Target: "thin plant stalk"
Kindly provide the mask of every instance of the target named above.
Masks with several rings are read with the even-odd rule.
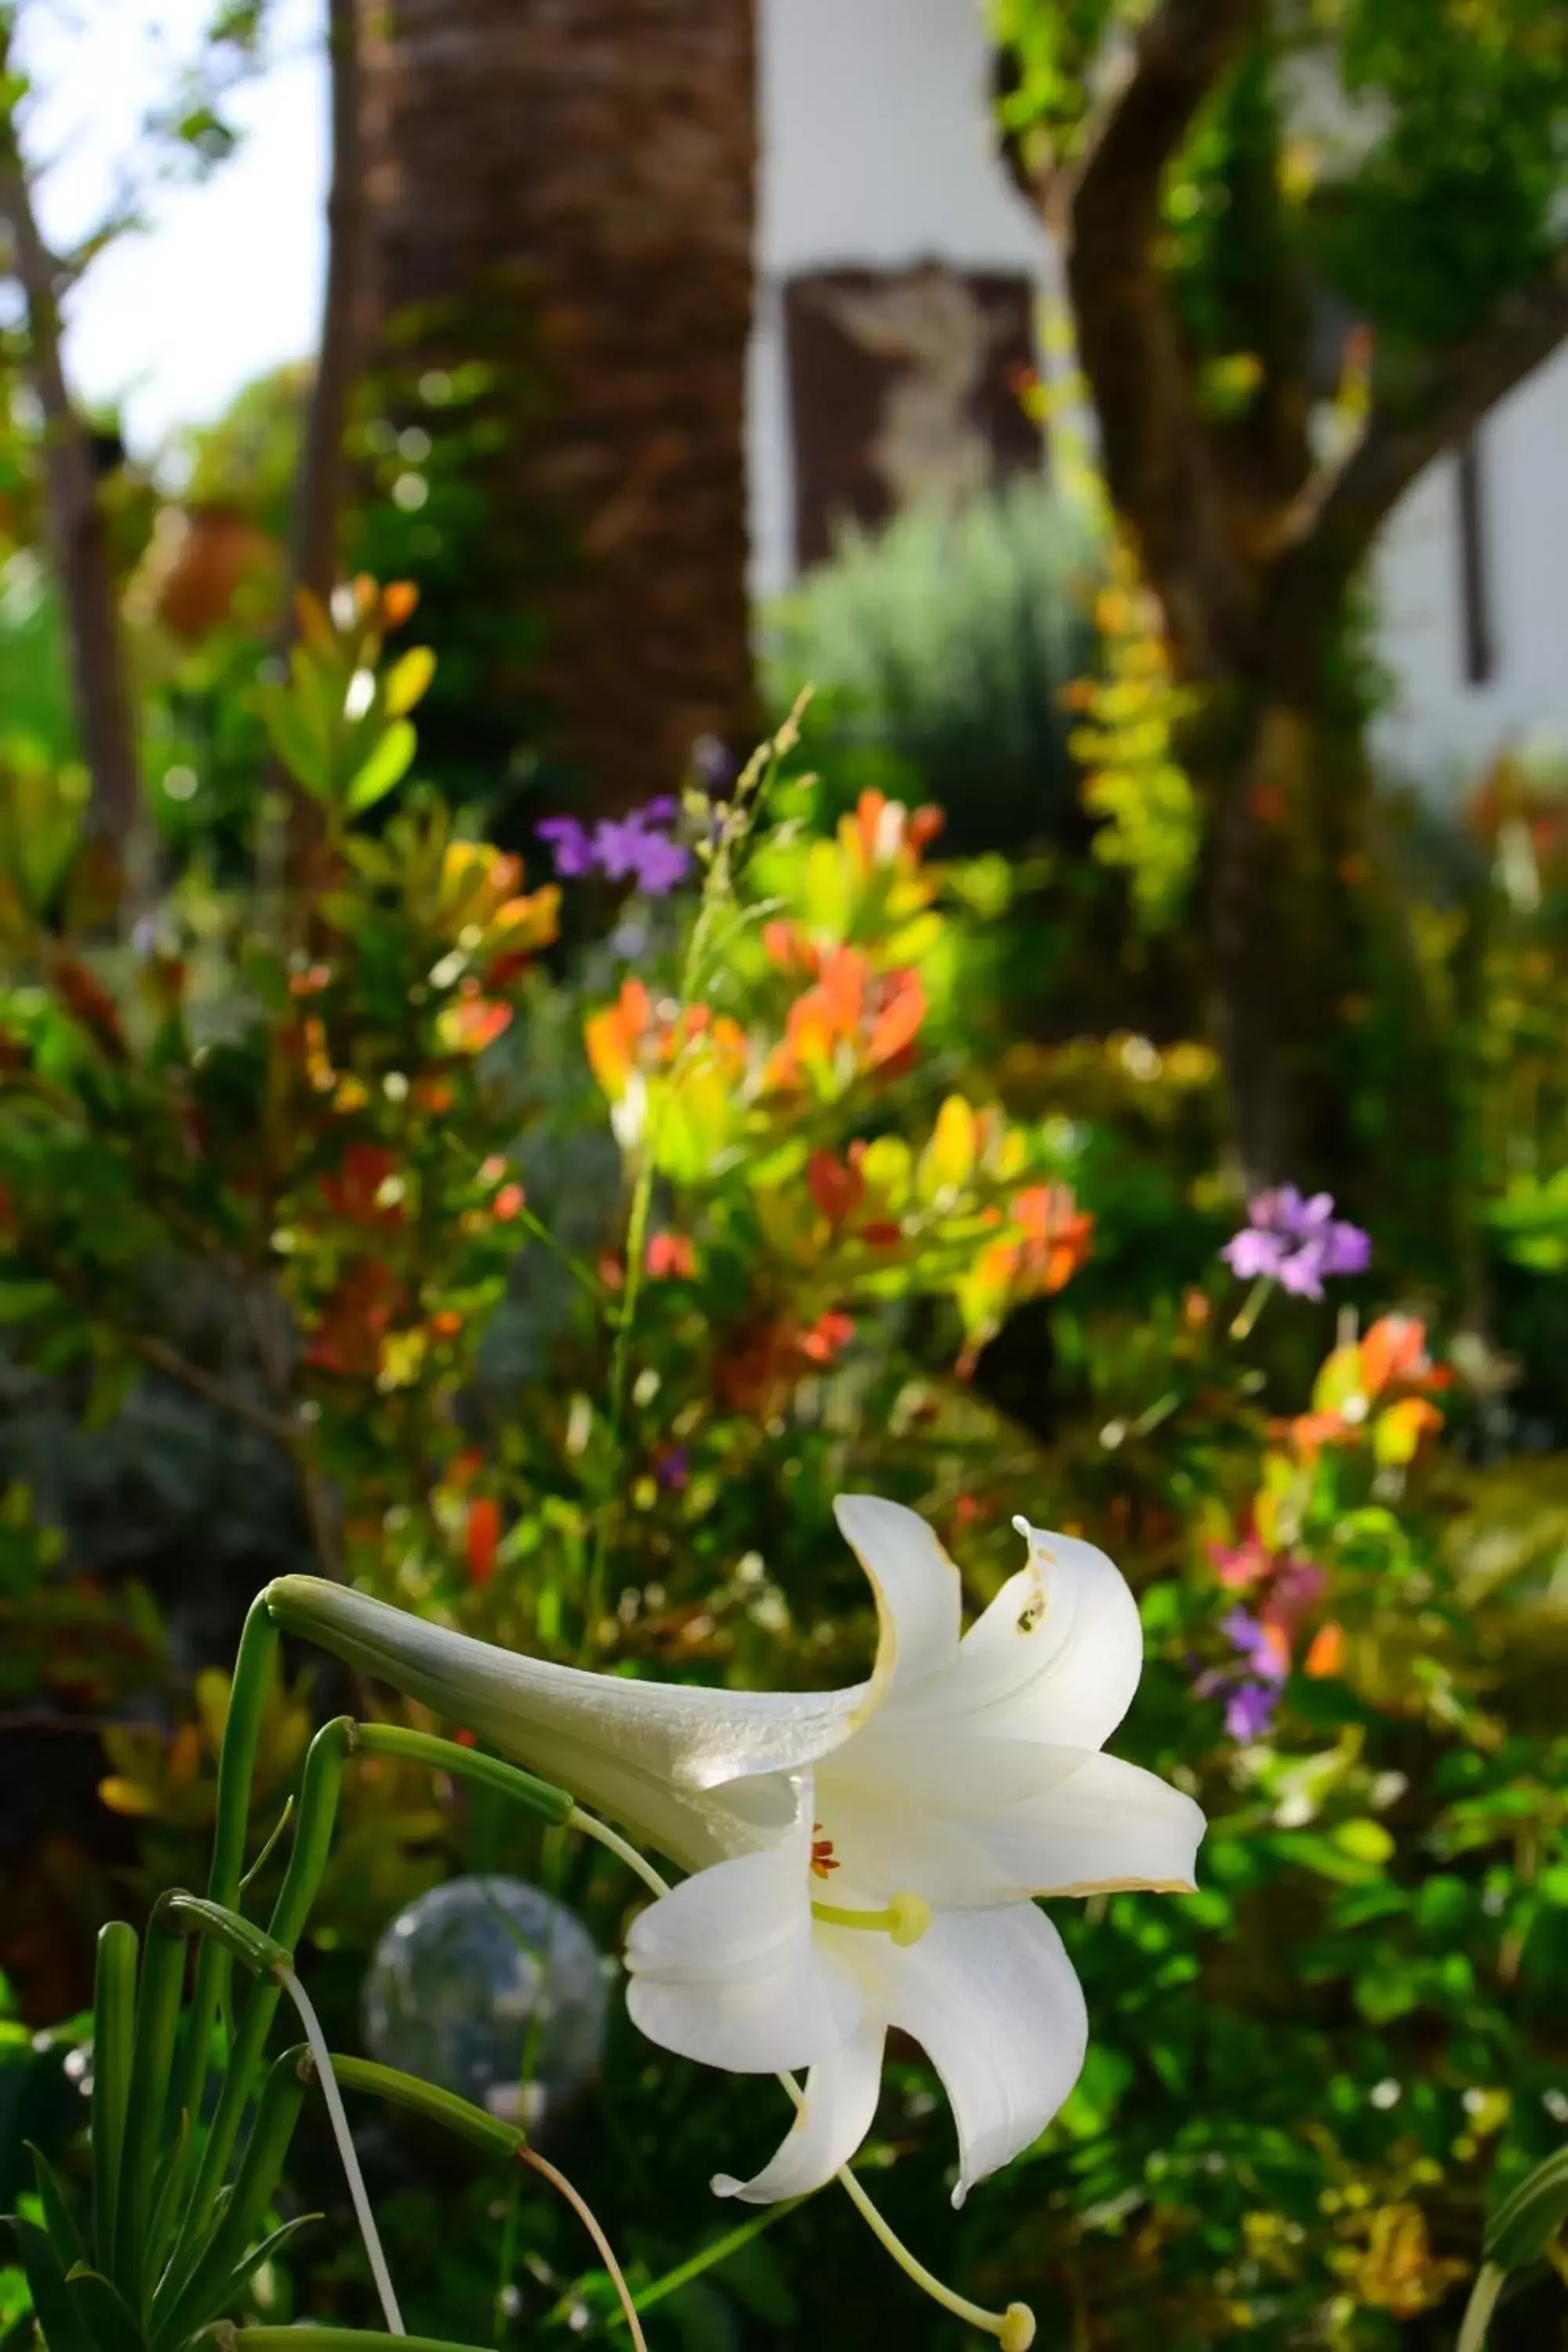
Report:
[[[559,2191],[578,2215],[600,2255],[619,2300],[624,2319],[637,2352],[647,2352],[647,2347],[634,2302],[618,2263],[606,2236],[589,2206],[564,2174],[535,2150],[523,2146],[517,2150],[518,2160],[535,2170]]]
[[[1491,2263],[1484,2263],[1477,2276],[1464,2316],[1457,2344],[1457,2352],[1484,2352],[1491,2318],[1508,2273]]]
[[[329,2049],[314,2008],[289,1967],[279,1963],[273,1972],[296,2006],[320,2081],[374,2283],[390,2334],[400,2337],[405,2334],[397,2300],[362,2174]]]

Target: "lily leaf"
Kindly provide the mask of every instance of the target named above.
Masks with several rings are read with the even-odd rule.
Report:
[[[35,2224],[13,2214],[7,2218],[35,2309],[50,2352],[98,2352],[97,2344],[87,2329],[66,2283],[65,2271],[45,2232]]]
[[[38,2147],[28,2141],[47,2237],[61,2263],[74,2266],[87,2262],[88,2251],[59,2179]]]
[[[119,2290],[101,2273],[83,2263],[75,2264],[67,2274],[66,2285],[89,2337],[99,2352],[142,2352],[144,2338],[137,2323]]]
[[[1536,2167],[1505,2200],[1489,2221],[1484,2242],[1485,2260],[1502,2271],[1521,2269],[1542,2258],[1553,2237],[1568,2218],[1568,2151],[1565,2147]]]

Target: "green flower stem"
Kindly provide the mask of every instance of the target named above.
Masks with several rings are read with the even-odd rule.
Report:
[[[149,2333],[153,2352],[181,2343],[205,2316],[205,2308],[221,2292],[260,2231],[272,2200],[305,2094],[308,2052],[300,2043],[275,2061],[263,2087],[232,2197],[221,2221],[184,2286],[171,2276],[153,2298]]]
[[[549,2182],[574,2210],[588,2233],[612,2283],[636,2352],[648,2352],[637,2310],[616,2256],[605,2232],[585,2200],[563,2172],[535,2150],[526,2147],[517,2149],[518,2161],[531,2168]]]
[[[509,2161],[526,2143],[526,2134],[455,2095],[379,2063],[332,2053],[331,2063],[341,2086],[374,2095],[449,2130],[491,2156]]]
[[[298,2011],[306,2036],[311,2059],[323,2095],[367,2258],[388,2329],[396,2337],[405,2334],[400,2309],[359,2163],[331,2059],[314,2008],[285,1959],[277,1969],[279,1979]]]
[[[797,2198],[774,2204],[743,2222],[638,2293],[633,2298],[637,2312],[645,2312],[731,2257],[777,2221],[797,2210],[807,2200]],[[622,2315],[616,2314],[610,2324],[624,2325]]]
[[[195,1934],[216,1939],[229,1954],[256,1974],[266,1974],[290,1964],[290,1952],[255,1924],[239,1914],[206,1897],[195,1895],[182,1890],[172,1890],[159,1898],[157,1916],[161,1926],[176,1937]]]
[[[335,1822],[346,1757],[356,1742],[356,1728],[350,1717],[334,1718],[315,1735],[306,1757],[289,1861],[269,1923],[270,1940],[287,1960],[302,1932],[324,1872]],[[216,2113],[208,2132],[181,2239],[187,2267],[198,2255],[238,2134],[281,1992],[278,1982],[264,1972],[252,1989],[238,2021]]]
[[[211,2331],[218,2352],[392,2352],[395,2347],[397,2352],[482,2352],[482,2349],[443,2339],[306,2324],[275,2327],[247,2327],[242,2331],[226,2325]]]
[[[529,2148],[524,2134],[456,2095],[374,2062],[333,2057],[329,2061],[342,2085],[369,2092],[456,2133],[488,2154],[522,2161],[542,2173],[573,2207],[591,2236],[616,2288],[624,2318],[640,2352],[646,2352],[631,2295],[607,2238],[581,2195],[559,2170]]]
[[[804,695],[776,737],[756,748],[735,784],[703,882],[697,912],[677,986],[677,1000],[683,1011],[696,1000],[710,938],[721,908],[732,896],[735,856],[752,823],[754,811],[771,789],[784,751],[793,746]],[[661,1131],[668,1106],[673,1073],[651,1090],[647,1124],[640,1139],[627,1225],[624,1290],[616,1325],[609,1383],[608,1412],[612,1476],[620,1469],[632,1340],[640,1293]],[[608,1495],[598,1508],[579,1655],[588,1655],[595,1644],[608,1557]]]
[[[162,1901],[154,1907],[144,1946],[137,2009],[126,2127],[122,2145],[111,2278],[134,2311],[141,2308],[155,2175],[164,2147],[163,2126],[184,1979],[186,1950],[183,1937],[164,1926]]]
[[[1476,2279],[1464,2316],[1457,2346],[1457,2352],[1484,2352],[1492,2315],[1507,2275],[1506,2271],[1488,2262],[1483,2264]]]
[[[1234,1339],[1244,1339],[1249,1336],[1274,1286],[1274,1278],[1264,1274],[1254,1281],[1240,1309],[1229,1327],[1229,1336]]]
[[[260,1598],[248,1611],[237,1657],[219,1761],[213,1852],[208,1884],[209,1897],[219,1905],[233,1906],[239,1897],[256,1756],[279,1640],[278,1630]],[[175,2161],[182,2174],[195,2146],[213,2030],[229,1983],[229,1953],[219,1941],[206,1937],[200,1950],[174,2103],[176,2129],[183,2116],[190,2121]]]
[[[139,1939],[127,1923],[116,1921],[105,1925],[98,1937],[93,2033],[93,2084],[91,2112],[94,2247],[98,2265],[107,2273],[113,2261],[121,2168],[131,2081],[135,2020],[135,1985]]]
[[[554,1825],[564,1825],[574,1814],[574,1801],[569,1793],[487,1753],[430,1735],[389,1725],[360,1724],[356,1731],[356,1743],[363,1753],[426,1763],[434,1769],[499,1791]]]

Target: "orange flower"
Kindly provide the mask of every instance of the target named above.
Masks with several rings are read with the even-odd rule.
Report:
[[[661,1231],[650,1236],[646,1250],[645,1269],[649,1278],[658,1280],[675,1277],[692,1278],[697,1273],[696,1254],[690,1242],[686,1236]]]
[[[1422,1386],[1447,1383],[1426,1354],[1426,1326],[1419,1318],[1393,1313],[1379,1319],[1371,1326],[1360,1344],[1360,1363],[1365,1394],[1375,1397],[1386,1386],[1396,1383]]]
[[[638,1046],[652,1026],[653,1013],[647,993],[641,982],[630,977],[624,982],[616,1003],[591,1015],[584,1024],[584,1041],[591,1067],[605,1095],[613,1102],[620,1101],[637,1062]]]
[[[1306,1675],[1317,1678],[1335,1676],[1342,1671],[1346,1647],[1343,1627],[1335,1622],[1330,1622],[1322,1626],[1314,1637],[1306,1654],[1302,1670]]]
[[[1012,1213],[1024,1239],[1015,1276],[1026,1278],[1032,1288],[1050,1295],[1062,1288],[1087,1261],[1090,1252],[1094,1224],[1093,1215],[1079,1210],[1069,1187],[1045,1185],[1029,1188],[1014,1197]]]
[[[484,1051],[502,1034],[513,1021],[513,1008],[503,1002],[485,998],[480,992],[478,982],[470,978],[463,983],[458,1002],[446,1008],[438,1016],[437,1025],[438,1038],[445,1050],[476,1056]]]
[[[824,1365],[831,1364],[854,1337],[856,1327],[851,1318],[840,1312],[828,1311],[824,1313],[800,1338],[798,1344],[801,1354],[813,1363]]]
[[[387,583],[381,593],[381,611],[384,628],[389,632],[396,629],[410,618],[417,604],[419,592],[416,583],[405,580]]]
[[[818,980],[795,1001],[787,1016],[784,1039],[769,1062],[768,1085],[784,1087],[798,1083],[805,1071],[831,1069],[840,1046],[850,1049],[854,1068],[867,1072],[889,1064],[912,1043],[925,1017],[928,1004],[918,971],[904,968],[879,977],[873,976],[867,957],[853,947],[839,946],[823,955]]]
[[[510,1222],[516,1218],[524,1208],[526,1197],[524,1189],[520,1183],[510,1182],[502,1186],[497,1193],[492,1205],[492,1214],[497,1222]]]
[[[494,1497],[479,1496],[470,1503],[467,1515],[466,1536],[467,1564],[471,1583],[481,1587],[489,1582],[495,1570],[500,1531],[500,1513],[499,1502]]]
[[[912,1044],[925,1018],[927,1003],[920,975],[911,969],[891,972],[882,984],[883,1001],[873,1020],[864,1055],[866,1068],[874,1068],[890,1062]]]

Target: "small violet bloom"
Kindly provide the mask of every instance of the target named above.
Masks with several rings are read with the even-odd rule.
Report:
[[[1223,1619],[1220,1628],[1246,1665],[1241,1676],[1215,1669],[1200,1675],[1194,1688],[1200,1698],[1223,1695],[1226,1699],[1226,1728],[1228,1736],[1241,1743],[1261,1738],[1270,1727],[1289,1669],[1288,1643],[1281,1631],[1238,1607]]]
[[[566,815],[542,821],[534,830],[551,846],[556,875],[574,879],[598,871],[613,881],[631,880],[647,896],[662,896],[689,876],[692,863],[690,853],[664,830],[678,817],[678,804],[672,796],[660,795],[621,819],[601,821],[590,832],[579,820]]]
[[[1242,1682],[1231,1690],[1226,1704],[1225,1721],[1226,1734],[1239,1744],[1247,1744],[1262,1738],[1271,1727],[1279,1699],[1279,1686],[1260,1682]]]
[[[668,1491],[677,1493],[683,1492],[689,1485],[689,1457],[688,1450],[682,1446],[674,1446],[658,1456],[655,1465],[655,1475],[658,1484]]]
[[[1239,1278],[1247,1282],[1268,1277],[1293,1294],[1321,1299],[1324,1279],[1363,1272],[1371,1261],[1371,1239],[1361,1228],[1333,1216],[1333,1198],[1324,1192],[1306,1200],[1295,1186],[1287,1185],[1259,1194],[1248,1203],[1248,1223],[1219,1253]]]
[[[565,879],[578,877],[592,872],[595,863],[594,845],[586,829],[577,819],[568,816],[561,816],[542,821],[535,828],[536,835],[547,843],[552,855],[555,873]]]

